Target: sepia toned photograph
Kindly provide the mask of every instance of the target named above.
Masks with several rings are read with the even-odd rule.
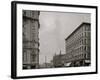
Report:
[[[33,69],[48,68],[71,67],[92,66],[91,65],[91,14],[87,13],[79,13],[61,12],[51,12],[28,10],[23,10],[23,69]]]
[[[11,59],[11,76],[13,79],[28,78],[44,77],[61,76],[76,75],[93,74],[97,74],[98,69],[97,68],[97,6],[79,5],[62,4],[46,3],[30,2],[16,1],[12,1],[11,5],[11,10],[12,16],[11,21],[12,19],[12,25],[11,29],[12,33],[11,34],[12,38],[11,40],[12,44]]]

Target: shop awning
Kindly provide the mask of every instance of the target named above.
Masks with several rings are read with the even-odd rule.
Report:
[[[70,66],[71,62],[67,63],[65,63],[64,66]]]
[[[88,60],[85,60],[85,63],[90,63],[92,61]]]

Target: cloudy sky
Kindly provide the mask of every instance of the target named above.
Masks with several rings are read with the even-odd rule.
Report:
[[[58,54],[59,54],[60,50],[62,53],[63,54],[65,54],[65,37],[66,39],[68,35],[72,32],[83,22],[90,22],[90,14],[82,13],[70,13],[54,12],[40,12],[39,20],[40,24],[39,34],[40,42],[39,40],[40,44],[40,45],[39,49],[40,47],[39,59],[39,63],[41,64],[45,62],[45,58],[45,56],[47,61],[46,62],[50,62],[51,59],[52,61],[53,55]]]

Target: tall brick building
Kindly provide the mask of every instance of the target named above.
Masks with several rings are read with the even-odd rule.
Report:
[[[90,65],[91,59],[91,24],[89,23],[83,23],[79,25],[77,29],[75,29],[65,40],[65,45],[66,43],[65,47],[66,46],[65,50],[66,48],[66,63],[67,63],[71,62],[72,64],[72,66],[85,66],[86,64],[86,66]]]
[[[39,11],[24,10],[23,11],[23,69],[34,69],[39,67],[39,28],[40,27],[39,20]]]

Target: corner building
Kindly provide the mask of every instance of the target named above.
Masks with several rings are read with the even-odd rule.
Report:
[[[39,11],[24,10],[23,11],[23,69],[32,69],[39,68],[39,26],[40,28],[39,19]]]
[[[78,66],[89,66],[91,63],[91,24],[89,23],[83,23],[79,25],[77,29],[75,29],[65,40],[65,45],[66,43],[65,47],[66,46],[65,50],[66,48],[66,63],[71,63],[71,66],[75,66],[73,67]]]

